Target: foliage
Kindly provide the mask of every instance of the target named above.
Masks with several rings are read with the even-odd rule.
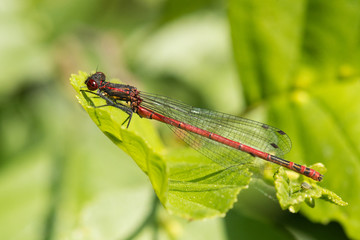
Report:
[[[360,213],[352,205],[359,200],[360,195],[353,193],[360,183],[358,175],[359,167],[359,151],[358,138],[360,131],[358,106],[359,100],[359,49],[356,22],[359,22],[359,10],[360,6],[358,1],[331,2],[319,1],[303,2],[269,1],[261,2],[233,0],[229,6],[229,16],[237,65],[244,84],[246,99],[251,104],[261,101],[267,101],[270,116],[284,129],[289,129],[296,149],[289,155],[291,159],[317,160],[325,164],[329,170],[326,174],[325,186],[337,192],[349,202],[350,207],[338,209],[321,203],[312,211],[305,209],[304,214],[314,221],[325,222],[335,219],[342,222],[350,235],[356,238],[360,223],[357,219]]]
[[[0,110],[0,239],[242,239],[359,238],[360,221],[358,188],[360,183],[359,174],[359,61],[358,30],[360,9],[358,0],[330,1],[315,0],[306,2],[231,0],[196,1],[172,0],[105,1],[93,0],[36,1],[2,0],[0,24],[3,33],[0,43],[1,81]],[[113,77],[117,77],[146,91],[169,96],[195,106],[243,116],[276,126],[288,133],[293,142],[293,150],[285,157],[292,161],[309,165],[320,162],[326,166],[325,179],[318,185],[338,193],[349,205],[343,208],[317,198],[314,209],[302,203],[298,215],[281,210],[273,187],[253,179],[247,189],[242,189],[237,200],[224,218],[215,218],[204,221],[186,221],[168,213],[160,204],[147,177],[127,154],[122,152],[104,136],[74,100],[74,91],[68,83],[69,75],[81,69],[91,70],[95,67]],[[135,119],[128,132],[122,131],[122,138],[135,139],[144,152],[138,155],[149,155],[160,170],[165,159],[168,173],[167,179],[183,177],[180,171],[183,159],[190,158],[203,167],[212,165],[181,145],[166,128],[151,121]],[[319,196],[318,188],[304,179],[291,185],[296,177],[287,172],[290,184],[280,170],[276,181],[284,181],[281,185],[289,187],[276,190],[285,201],[282,205],[291,207],[293,196],[313,206],[312,195]],[[327,192],[319,191],[325,199],[337,200]],[[157,170],[141,166],[157,178]],[[156,191],[160,192],[170,186],[157,184]],[[165,200],[178,197],[173,190],[173,196],[159,196]],[[232,203],[216,208],[224,212]],[[172,181],[175,190],[185,186]],[[312,197],[303,198],[303,191]],[[295,203],[293,210],[297,211],[299,206]]]
[[[104,133],[120,148],[132,157],[137,164],[148,176],[159,199],[168,210],[180,216],[190,219],[201,219],[224,215],[233,205],[240,190],[248,187],[252,174],[246,165],[235,166],[231,168],[224,168],[199,155],[194,151],[186,156],[181,154],[178,150],[174,150],[165,156],[161,154],[163,150],[155,133],[145,129],[152,127],[141,125],[138,129],[137,124],[142,124],[138,117],[134,114],[131,121],[131,128],[127,129],[124,120],[128,117],[118,109],[113,107],[102,107],[98,108],[95,106],[104,106],[105,101],[94,94],[80,90],[86,90],[84,83],[89,74],[80,71],[79,75],[72,75],[70,80],[75,89],[79,92],[78,99],[93,120]],[[290,181],[284,170],[275,175],[276,182],[277,196],[283,209],[289,208],[293,212],[299,211],[301,202],[310,202],[314,206],[314,199],[320,197],[339,205],[344,206],[348,205],[339,197],[330,191],[317,186],[311,182],[311,188],[294,192],[294,188],[299,188],[304,178],[297,176],[296,180]],[[309,179],[308,181],[316,182]]]

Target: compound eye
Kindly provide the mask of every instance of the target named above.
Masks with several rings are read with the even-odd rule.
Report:
[[[97,75],[95,76],[101,81],[105,81],[106,77],[104,73],[102,72],[97,72],[93,75]]]
[[[88,89],[92,91],[96,90],[97,88],[98,90],[98,85],[96,81],[93,79],[91,78],[87,80],[86,84]]]

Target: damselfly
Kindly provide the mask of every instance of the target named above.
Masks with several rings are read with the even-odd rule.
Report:
[[[318,181],[322,181],[323,175],[313,169],[283,159],[279,157],[290,151],[291,147],[291,143],[290,139],[282,130],[259,122],[223,113],[193,107],[179,101],[166,97],[154,94],[143,92],[134,87],[129,85],[107,82],[104,72],[96,72],[87,78],[85,82],[88,89],[83,91],[95,94],[105,100],[107,104],[96,107],[111,106],[118,108],[128,114],[128,118],[124,122],[128,122],[127,127],[130,123],[134,112],[144,118],[153,119],[165,123],[179,136],[187,143],[215,162],[225,167],[233,166],[237,164],[252,162],[255,157],[277,164]]]

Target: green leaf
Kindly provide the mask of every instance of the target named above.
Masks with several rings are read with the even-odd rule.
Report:
[[[179,151],[173,152],[167,155],[169,161],[168,163],[170,171],[169,178],[169,194],[175,201],[171,200],[168,204],[172,206],[173,212],[185,218],[198,219],[206,217],[223,216],[233,205],[237,200],[237,196],[241,189],[246,188],[249,183],[251,174],[245,166],[239,167],[235,167],[231,169],[225,169],[199,154],[194,154],[193,149]],[[195,214],[189,215],[187,208],[193,209]]]
[[[161,202],[170,212],[188,219],[200,219],[218,216],[223,216],[233,205],[240,190],[246,188],[250,180],[251,174],[248,169],[242,166],[225,169],[214,163],[193,150],[173,150],[165,155],[162,145],[149,120],[145,119],[140,119],[135,113],[128,128],[122,124],[127,117],[127,115],[118,109],[111,107],[94,108],[94,106],[99,106],[104,104],[103,100],[95,95],[90,93],[80,92],[81,87],[85,90],[84,82],[88,74],[80,71],[78,75],[72,75],[70,82],[79,93],[77,97],[80,103],[100,129],[120,148],[132,157],[137,164],[148,176],[155,191]]]
[[[123,122],[128,116],[118,109],[111,107],[94,108],[94,106],[100,106],[104,104],[103,100],[92,93],[80,91],[78,99],[90,116],[102,131],[120,148],[132,157],[137,164],[148,176],[158,197],[162,203],[170,212],[188,219],[200,219],[217,216],[223,216],[233,205],[240,190],[248,187],[253,172],[259,173],[258,169],[250,171],[247,165],[234,166],[230,168],[224,168],[199,154],[191,149],[174,150],[165,154],[161,143],[147,119],[140,120],[135,114],[132,118],[130,127],[123,126]],[[277,195],[283,209],[288,209],[293,212],[298,211],[301,203],[305,201],[310,202],[316,198],[324,198],[334,203],[345,204],[334,194],[324,189],[322,190],[327,193],[328,198],[321,194],[310,194],[311,199],[298,194],[293,194],[294,190],[289,188],[289,180],[286,174],[275,174]],[[72,85],[79,91],[89,74],[80,71],[79,75],[73,75],[71,79]],[[302,186],[297,179],[292,185]],[[305,178],[299,174],[293,173],[299,179]],[[325,172],[324,168],[318,171]]]
[[[320,185],[339,193],[349,203],[348,207],[341,208],[323,201],[316,202],[316,208],[302,208],[302,212],[313,221],[324,223],[336,220],[343,224],[346,232],[353,238],[359,238],[360,221],[359,216],[360,195],[353,192],[360,187],[359,173],[360,169],[359,145],[360,123],[359,95],[360,87],[358,77],[360,58],[358,28],[360,17],[360,5],[358,1],[335,1],[329,2],[318,0],[308,2],[304,1],[291,2],[282,0],[278,1],[271,0],[257,1],[245,0],[241,1],[231,0],[229,6],[229,17],[238,71],[245,89],[246,99],[250,107],[260,102],[266,102],[268,121],[280,127],[292,137],[294,147],[289,156],[292,161],[310,164],[321,161],[329,169]],[[283,182],[284,188],[277,185],[282,206],[297,212],[300,199],[294,200],[293,191]],[[340,198],[324,189],[311,186],[312,200],[316,195],[335,204],[344,205]],[[299,181],[295,186],[301,186]],[[313,201],[307,198],[308,203]]]
[[[335,204],[341,206],[345,206],[349,203],[344,202],[341,198],[334,193],[315,184],[314,185],[314,181],[310,182],[310,180],[306,179],[302,176],[294,180],[290,180],[284,168],[280,168],[274,175],[275,182],[275,186],[277,193],[277,197],[282,208],[283,209],[289,209],[289,211],[294,213],[300,210],[300,205],[304,202],[311,207],[315,207],[315,198],[321,198]],[[316,166],[310,166],[311,168],[316,169]]]
[[[229,17],[234,47],[235,58],[237,62],[238,70],[241,75],[245,96],[248,103],[252,104],[288,88],[291,83],[289,76],[293,69],[293,65],[299,55],[298,48],[300,43],[301,29],[294,27],[298,24],[302,23],[302,12],[304,8],[302,1],[279,1],[275,0],[257,1],[246,0],[244,1],[231,0],[229,8]]]

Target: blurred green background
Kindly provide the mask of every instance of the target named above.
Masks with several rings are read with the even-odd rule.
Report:
[[[360,127],[359,38],[360,2],[351,0],[339,1],[300,1],[292,2],[279,0],[253,1],[249,0],[211,1],[166,0],[102,1],[94,0],[58,1],[42,0],[38,1],[2,0],[0,4],[0,64],[1,68],[0,81],[0,239],[260,239],[329,239],[360,238],[360,206],[359,179],[360,147],[359,143]],[[149,181],[133,161],[100,132],[77,102],[74,91],[69,83],[70,74],[81,70],[90,72],[96,68],[140,89],[173,97],[192,105],[245,116],[277,126],[289,134],[293,142],[293,150],[286,158],[307,165],[322,161],[328,169],[322,185],[338,194],[349,203],[349,207],[340,207],[318,200],[314,209],[305,206],[299,214],[291,214],[280,209],[277,202],[256,190],[251,189],[241,192],[237,205],[223,218],[190,222],[171,215],[159,204]],[[165,129],[160,129],[166,144],[176,141]]]

